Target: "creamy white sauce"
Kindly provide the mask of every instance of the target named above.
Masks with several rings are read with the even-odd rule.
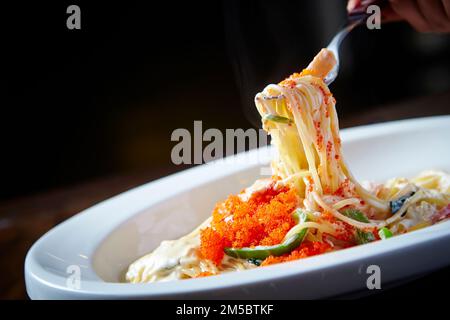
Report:
[[[244,201],[248,201],[254,193],[257,193],[262,192],[266,190],[270,187],[273,182],[273,180],[268,178],[269,179],[259,179],[254,182],[251,186],[246,188],[243,192],[238,195],[241,200]]]
[[[197,262],[196,252],[200,245],[200,230],[206,227],[210,224],[211,218],[209,218],[200,226],[191,233],[177,240],[164,241],[151,253],[144,256],[131,264],[126,274],[126,280],[133,283],[159,281],[166,281],[174,279],[178,279],[183,275],[179,272],[182,267]]]
[[[158,281],[166,281],[185,278],[191,276],[195,276],[197,272],[208,271],[215,267],[210,263],[199,259],[197,255],[197,251],[200,246],[200,231],[209,226],[212,218],[211,217],[191,233],[177,240],[163,241],[153,252],[142,257],[130,265],[126,275],[126,281],[133,283],[142,283]],[[254,184],[246,189],[238,195],[242,201],[247,201],[255,193],[262,192],[271,186],[273,179],[257,179]],[[222,264],[225,268],[219,271],[226,271],[233,268],[231,265],[238,269],[247,269],[255,266],[244,261],[241,261],[225,256]],[[192,269],[192,275],[185,273]],[[228,219],[232,219],[231,215]]]
[[[211,224],[212,216],[191,233],[177,240],[163,241],[154,251],[131,264],[126,275],[126,281],[134,283],[142,283],[183,279],[195,277],[203,271],[218,273],[243,270],[254,268],[256,266],[244,260],[225,256],[220,266],[215,266],[212,262],[200,259],[197,255],[197,251],[200,246],[200,231]],[[392,232],[399,233],[403,230],[405,231],[425,221],[429,221],[437,211],[436,205],[422,200],[416,203],[409,205],[404,218],[390,226]],[[417,184],[422,184],[430,189],[419,188],[420,192],[427,194],[427,199],[443,202],[448,201],[448,196],[449,175],[441,172],[427,171],[414,180]],[[401,178],[389,180],[385,185],[369,184],[372,191],[383,187],[400,189],[398,193],[402,195],[411,191],[417,191],[418,187],[407,179]],[[237,196],[243,201],[248,201],[253,194],[265,191],[273,184],[273,179],[260,179]],[[324,196],[324,200],[330,205],[342,200],[342,197],[330,196]],[[276,188],[283,185],[283,181],[278,181],[274,187]],[[310,203],[305,204],[306,209]]]

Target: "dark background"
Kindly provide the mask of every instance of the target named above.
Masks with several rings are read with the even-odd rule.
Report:
[[[192,129],[194,120],[203,120],[203,128],[244,128],[258,126],[252,97],[268,83],[279,81],[294,71],[301,70],[322,47],[326,46],[332,36],[345,21],[345,0],[317,1],[194,1],[101,2],[97,1],[19,2],[2,6],[2,37],[4,92],[1,96],[0,134],[1,152],[1,186],[0,199],[4,200],[86,181],[100,177],[165,167],[175,167],[170,160],[170,151],[175,143],[170,141],[170,133],[178,127]],[[372,31],[362,28],[354,32],[345,42],[342,54],[342,71],[332,89],[338,101],[338,110],[342,119],[379,105],[447,90],[450,86],[450,42],[448,36],[418,34],[405,24],[397,23]],[[66,6],[75,3],[81,7],[81,30],[66,29]]]
[[[100,1],[19,1],[1,4],[2,93],[0,97],[0,299],[26,298],[23,276],[24,258],[31,245],[43,234],[59,223],[96,203],[135,186],[187,167],[171,164],[170,152],[175,143],[170,141],[171,133],[178,128],[193,129],[193,120],[203,120],[203,128],[250,128],[260,126],[253,102],[254,95],[269,83],[275,83],[306,66],[315,54],[327,44],[346,19],[345,0],[253,1],[122,1],[118,2]],[[448,35],[419,34],[403,23],[382,25],[382,30],[357,29],[345,41],[341,52],[342,62],[339,78],[332,84],[342,127],[413,117],[450,113],[450,40]],[[437,296],[436,287],[445,288],[450,282],[450,268],[426,276],[426,278],[375,296],[384,298],[413,297],[418,293]],[[81,30],[68,30],[66,9],[72,3],[81,7]]]

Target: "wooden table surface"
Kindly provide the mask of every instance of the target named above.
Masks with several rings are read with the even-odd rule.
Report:
[[[110,197],[136,186],[182,169],[179,167],[172,166],[165,168],[160,168],[147,172],[143,172],[106,178],[63,189],[54,190],[31,196],[15,199],[0,203],[0,299],[22,299],[27,298],[24,283],[23,267],[25,255],[32,244],[42,235],[54,226],[82,210]],[[364,112],[356,116],[346,118],[341,121],[341,127],[346,127],[393,120],[435,115],[450,114],[450,91],[397,104],[387,105]],[[432,288],[439,285],[450,285],[450,267],[407,285],[378,295],[392,296],[410,294],[417,289]]]

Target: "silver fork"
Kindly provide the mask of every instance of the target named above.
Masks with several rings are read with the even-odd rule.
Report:
[[[336,78],[338,74],[340,65],[339,53],[339,49],[342,42],[349,33],[357,26],[361,24],[365,21],[365,16],[359,19],[352,22],[348,24],[334,36],[332,40],[327,47],[328,50],[332,51],[336,59],[336,63],[332,70],[328,73],[324,80],[327,85],[330,85]]]
[[[368,17],[366,10],[369,5],[374,4],[381,6],[385,5],[387,1],[385,0],[361,0],[361,6],[349,15],[349,23],[341,30],[334,36],[332,40],[327,47],[328,50],[332,51],[336,59],[336,64],[332,70],[327,75],[324,80],[327,85],[331,84],[336,78],[338,74],[339,70],[340,63],[339,54],[339,49],[342,42],[349,33],[356,27],[364,23]]]

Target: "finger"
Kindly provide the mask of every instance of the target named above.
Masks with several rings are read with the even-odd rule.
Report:
[[[442,4],[444,8],[448,19],[450,19],[450,0],[442,0]]]
[[[347,11],[350,13],[354,10],[360,5],[361,1],[362,0],[349,0],[347,4]]]
[[[398,15],[404,19],[414,27],[417,31],[424,32],[429,32],[431,28],[428,23],[422,15],[417,3],[413,0],[390,0],[391,7]]]
[[[417,0],[418,6],[423,16],[431,28],[431,31],[440,32],[444,32],[449,30],[449,21],[446,14],[445,9],[441,0]]]

